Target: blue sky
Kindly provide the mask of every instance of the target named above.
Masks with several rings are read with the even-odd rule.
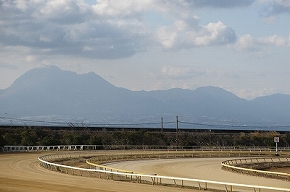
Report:
[[[0,89],[5,89],[17,78],[28,70],[49,65],[55,65],[63,69],[80,73],[94,72],[115,85],[133,90],[147,90],[168,89],[178,87],[192,90],[202,86],[215,86],[223,88],[243,98],[252,99],[256,97],[278,93],[290,94],[290,1],[286,0],[151,0],[144,1],[132,0],[52,0],[48,1],[36,0],[1,0],[0,8]]]

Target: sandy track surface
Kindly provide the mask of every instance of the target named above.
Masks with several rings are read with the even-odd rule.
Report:
[[[226,182],[247,184],[251,185],[255,185],[275,187],[286,188],[290,188],[290,182],[276,179],[272,179],[261,177],[252,176],[226,171],[221,169],[221,162],[231,158],[191,158],[189,159],[167,159],[151,160],[133,161],[110,163],[110,167],[118,168],[125,170],[130,170],[143,173],[154,174],[165,176],[169,176],[191,178],[208,180]]]
[[[141,184],[115,181],[100,179],[68,175],[61,173],[47,170],[40,166],[39,165],[38,157],[45,154],[43,153],[9,153],[5,154],[0,154],[0,192],[79,192],[85,192],[93,191],[104,192],[137,192],[154,191],[158,192],[195,191],[197,190],[193,190],[161,186],[156,186],[145,184]],[[274,179],[269,179],[239,174],[221,170],[220,162],[227,159],[221,158],[210,159],[208,158],[193,158],[189,159],[164,159],[158,160],[132,161],[113,163],[109,165],[117,168],[135,171],[145,173],[172,176],[220,181],[239,183],[244,183],[258,185],[264,185],[268,186],[290,188],[290,183],[288,182]]]
[[[38,157],[45,154],[43,153],[16,153],[14,154],[9,153],[5,154],[0,154],[0,191],[3,192],[90,192],[94,191],[101,192],[143,192],[147,191],[164,192],[189,191],[193,192],[194,190],[176,188],[172,187],[156,186],[145,184],[132,183],[115,181],[77,176],[68,175],[61,173],[47,170],[40,166],[39,165]]]

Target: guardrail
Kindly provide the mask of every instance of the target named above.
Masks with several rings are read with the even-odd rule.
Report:
[[[96,150],[100,147],[97,145],[56,145],[52,146],[4,146],[2,150],[4,151],[2,152],[26,152],[43,151],[67,151],[92,150]]]
[[[53,145],[51,146],[4,146],[2,149],[3,152],[23,152],[46,151],[73,151],[96,150],[125,150],[129,149],[156,150],[177,150],[196,151],[194,150],[203,151],[238,151],[245,152],[243,151],[254,152],[268,152],[275,153],[275,148],[266,147],[260,146],[255,147],[251,146],[235,147],[237,146],[177,146],[171,146],[149,145]],[[290,151],[290,147],[280,147],[278,152]]]
[[[260,167],[261,170],[261,168],[272,167],[264,163],[271,163],[269,164],[275,163],[276,166],[286,162],[289,167],[290,161],[289,157],[280,157],[272,158],[274,157],[270,157],[266,158],[256,158],[236,159],[224,161],[221,164],[223,168],[224,169],[236,172],[253,175],[266,177],[271,178],[275,178],[279,179],[290,180],[290,174],[286,173],[267,171],[265,171],[252,168],[254,167]]]
[[[124,172],[96,169],[81,168],[49,162],[49,160],[58,160],[63,158],[84,157],[89,157],[97,154],[88,154],[62,154],[48,155],[42,156],[38,158],[42,166],[48,169],[62,172],[68,174],[78,175],[92,177],[99,177],[99,178],[116,180],[133,182],[142,183],[148,183],[154,185],[164,185],[179,186],[196,189],[205,190],[213,189],[229,191],[241,191],[250,190],[259,191],[263,190],[270,191],[290,191],[290,188],[280,188],[263,186],[255,185],[250,185],[235,183],[226,182],[222,182],[207,180],[188,178],[175,177],[165,176],[161,176],[153,174],[140,174],[126,171]]]

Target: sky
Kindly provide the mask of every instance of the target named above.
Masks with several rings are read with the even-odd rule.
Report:
[[[174,88],[194,89],[204,86],[213,86],[220,87],[242,98],[250,100],[257,97],[278,93],[290,94],[290,0],[284,0],[145,0],[7,0],[0,0],[0,89],[4,89],[10,86],[20,75],[33,68],[55,65],[64,70],[73,71],[80,74],[94,72],[116,86],[126,88],[134,91],[145,90],[164,90]]]

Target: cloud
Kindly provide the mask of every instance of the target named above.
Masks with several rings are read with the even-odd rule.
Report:
[[[232,28],[228,27],[219,21],[216,23],[210,23],[204,26],[200,26],[196,20],[190,23],[185,20],[183,21],[176,21],[173,26],[163,26],[158,29],[156,33],[156,40],[166,49],[170,49],[191,48],[197,46],[206,46],[223,45],[231,43],[235,43],[236,39],[236,35],[234,30]]]
[[[28,55],[25,57],[25,61],[28,62],[33,62],[37,60],[37,57],[32,55]]]
[[[93,5],[92,8],[95,14],[104,17],[109,17],[113,18],[117,17],[128,18],[134,18],[137,16],[139,16],[144,12],[149,9],[153,9],[155,3],[159,3],[159,1],[155,2],[151,0],[143,1],[139,1],[125,0],[121,1],[103,0],[97,0],[97,4]]]
[[[48,0],[50,1],[45,1],[42,3],[38,5],[38,6],[33,12],[31,16],[40,20],[53,22],[61,24],[71,24],[85,22],[85,20],[91,18],[93,14],[91,7],[81,1],[67,0]]]
[[[286,14],[290,14],[290,1],[288,0],[257,0],[258,4],[259,2],[261,7],[260,14],[266,18],[271,18],[272,21],[277,15],[285,13]]]
[[[278,90],[275,88],[242,88],[240,89],[234,88],[230,89],[228,89],[229,91],[234,93],[238,96],[246,99],[251,100],[258,97],[269,95],[276,93],[277,93]]]
[[[5,46],[22,46],[29,47],[32,51],[40,53],[44,50],[46,54],[58,54],[71,55],[83,57],[100,58],[104,58],[109,59],[126,57],[130,56],[143,49],[146,44],[147,35],[143,25],[137,18],[132,20],[104,18],[96,13],[92,6],[87,5],[82,1],[63,0],[41,1],[32,0],[30,1],[7,1],[3,2],[0,8],[0,43]]]
[[[290,41],[289,38],[283,37],[276,35],[271,35],[273,36],[263,37],[258,39],[258,42],[262,44],[272,45],[277,46],[285,46],[290,45]]]
[[[197,45],[221,45],[235,42],[236,40],[236,36],[235,32],[232,28],[228,27],[225,25],[220,21],[216,22],[218,23],[210,23],[207,25],[201,28],[198,35],[194,37],[194,44]]]
[[[225,80],[228,82],[235,80],[240,79],[240,74],[235,73],[225,70],[219,70],[209,68],[207,69],[200,69],[193,66],[186,65],[176,66],[169,65],[165,65],[157,71],[154,71],[149,74],[150,78],[155,80],[155,83],[151,85],[150,90],[170,89],[173,88],[194,89],[201,86],[206,85],[220,86],[221,82]]]
[[[240,36],[234,46],[236,50],[241,51],[258,51],[262,49],[266,46],[272,46],[281,47],[290,46],[290,35],[289,33],[289,37],[285,37],[276,35],[270,35],[272,36],[254,38],[249,34],[245,34],[247,35]]]
[[[150,46],[160,45],[164,50],[170,50],[189,49],[200,46],[223,46],[229,44],[235,44],[236,49],[243,50],[251,46],[249,40],[246,36],[239,38],[237,43],[237,38],[235,30],[225,24],[221,21],[213,22],[203,25],[199,24],[199,17],[194,14],[198,8],[208,7],[223,8],[228,8],[243,7],[251,5],[254,0],[233,1],[225,0],[158,0],[136,1],[126,0],[122,1],[114,0],[98,0],[93,4],[88,4],[83,0],[28,0],[24,1],[17,0],[13,1],[1,1],[0,8],[0,43],[2,47],[16,46],[29,48],[31,55],[43,54],[50,55],[67,55],[71,56],[104,59],[112,59],[128,57],[140,52],[144,51]],[[145,18],[147,14],[153,12],[169,20],[167,23],[162,25],[159,23],[152,28]],[[253,39],[252,44],[264,42],[277,46],[278,43],[283,44],[282,40],[277,37],[271,39],[263,39],[259,40]],[[280,0],[276,0],[274,4],[284,7],[288,10],[288,3]]]
[[[238,38],[236,44],[235,43],[235,48],[240,51],[245,50],[252,50],[254,47],[254,38],[249,34],[245,34],[247,35],[244,35]]]
[[[176,66],[164,65],[160,70],[160,71],[153,73],[151,73],[151,76],[160,79],[191,79],[204,76],[205,77],[211,77],[226,78],[235,79],[239,78],[239,75],[227,71],[208,69],[198,69],[192,66]]]
[[[248,6],[252,4],[255,0],[193,0],[192,2],[194,6],[199,7],[204,7],[221,8],[226,8],[243,7]]]

